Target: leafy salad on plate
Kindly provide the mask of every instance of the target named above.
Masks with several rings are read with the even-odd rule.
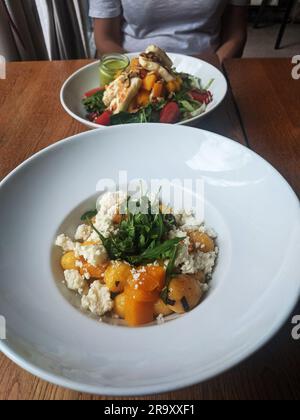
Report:
[[[84,94],[83,104],[87,113],[87,117],[90,121],[103,126],[109,126],[132,123],[142,123],[157,122],[174,124],[179,123],[202,114],[206,111],[208,105],[214,100],[210,88],[215,80],[210,80],[208,84],[204,86],[201,79],[190,74],[177,72],[170,57],[157,46],[151,45],[137,57],[133,58],[126,69],[119,72],[110,84],[92,90]]]

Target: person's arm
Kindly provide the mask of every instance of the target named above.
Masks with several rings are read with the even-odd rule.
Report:
[[[96,45],[98,54],[117,53],[124,53],[125,51],[122,46],[121,18],[119,17],[114,18],[94,18],[94,32]]]
[[[238,58],[242,56],[243,52],[247,39],[247,26],[248,8],[244,6],[239,6],[229,5],[226,9],[222,19],[221,44],[218,50],[217,49],[217,54],[221,63],[228,58]]]

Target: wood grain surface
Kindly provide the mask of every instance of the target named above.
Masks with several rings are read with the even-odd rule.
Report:
[[[241,118],[249,146],[276,167],[287,180],[300,197],[300,172],[299,168],[300,162],[300,81],[292,78],[293,63],[291,59],[246,59],[242,60],[231,60],[225,63],[225,68]]]
[[[0,80],[0,179],[31,155],[45,147],[68,136],[84,131],[84,127],[72,120],[62,109],[59,102],[59,90],[64,80],[74,71],[88,62],[84,61],[71,61],[69,62],[56,62],[12,63],[8,64],[8,78],[4,81]],[[153,396],[147,396],[143,399],[178,399],[199,400],[210,399],[300,399],[300,342],[293,341],[291,337],[292,324],[290,318],[286,324],[271,342],[249,359],[228,372],[214,379],[202,384],[175,392]],[[0,355],[0,399],[45,400],[63,399],[67,400],[122,399],[89,395],[71,391],[49,384],[27,373],[8,360],[5,356]],[[246,144],[244,133],[230,92],[225,102],[216,112],[202,120],[198,126],[224,135]],[[234,64],[229,62],[226,67],[231,82],[231,71],[235,75],[235,79],[241,78],[239,84],[232,83],[237,102],[241,109],[241,115],[244,122],[243,109],[247,108],[245,100],[241,95],[251,95],[252,84],[248,85],[248,91],[241,93],[241,88],[248,70],[243,67],[244,74],[235,70],[235,65],[244,66],[238,61]],[[292,183],[297,186],[296,174],[289,169],[285,161],[286,152],[277,156],[277,147],[258,144],[261,148],[262,153],[267,153],[270,160],[274,159],[278,169],[285,173]],[[289,129],[284,137],[286,143],[290,153],[295,144],[297,117],[296,112],[289,115],[280,106],[280,117]],[[256,124],[254,111],[252,123],[248,117],[245,123],[249,142],[250,137],[249,130],[259,138],[265,139],[270,126],[260,116],[261,124]],[[268,81],[269,93],[275,96],[274,100],[284,103],[279,91]],[[258,60],[257,65],[260,70],[260,78],[266,72]],[[217,65],[216,57],[205,57],[209,61]],[[292,95],[295,102],[299,104],[297,95]],[[293,312],[300,314],[300,305]],[[263,105],[259,103],[259,110],[264,111]],[[298,161],[299,168],[299,154],[296,154]],[[254,65],[250,63],[252,72]],[[272,102],[272,96],[267,102]],[[273,70],[272,75],[277,78]]]

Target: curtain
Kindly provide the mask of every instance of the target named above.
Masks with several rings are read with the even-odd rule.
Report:
[[[0,55],[3,55],[8,61],[13,60],[36,60],[49,59],[53,60],[66,59],[88,58],[90,55],[87,31],[88,21],[88,0],[0,0]]]
[[[89,50],[87,32],[87,1],[83,0],[46,0],[49,22],[50,53],[51,59],[64,59],[87,58],[90,56]]]
[[[34,0],[28,0],[24,1],[16,0],[0,0],[0,20],[1,24],[0,29],[0,54],[4,56],[8,60],[26,60],[47,59],[48,55],[44,39],[42,33],[42,28],[36,6]]]

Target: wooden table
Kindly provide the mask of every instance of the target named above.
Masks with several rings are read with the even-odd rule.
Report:
[[[269,161],[287,180],[300,197],[300,80],[293,79],[292,74],[293,65],[290,59],[245,59],[241,60],[230,60],[225,64],[225,68],[242,122],[248,146]]]
[[[234,95],[234,101],[230,92],[225,102],[216,112],[202,120],[199,127],[220,133],[254,149],[270,161],[281,171],[300,194],[299,174],[300,156],[299,152],[300,136],[300,122],[298,117],[300,106],[300,82],[291,81],[291,67],[287,61],[259,60],[234,60],[226,63],[225,67]],[[59,90],[64,80],[74,71],[84,65],[87,61],[58,62],[12,63],[8,65],[8,79],[0,82],[0,179],[27,158],[39,150],[66,137],[86,130],[64,113],[59,103]],[[300,397],[300,344],[291,340],[291,324],[290,319],[276,337],[260,351],[249,359],[225,374],[205,383],[179,391],[145,398],[150,399],[279,399],[284,398],[288,399]],[[0,359],[0,399],[114,399],[77,393],[47,383],[25,372],[1,354]],[[204,57],[209,61],[217,65],[216,57]],[[293,312],[300,314],[300,306]]]

